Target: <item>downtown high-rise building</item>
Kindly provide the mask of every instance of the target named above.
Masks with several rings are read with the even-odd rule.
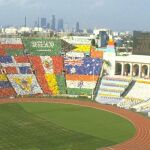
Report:
[[[41,26],[42,28],[46,28],[47,26],[47,19],[45,18],[41,18]]]
[[[35,21],[34,23],[34,27],[38,27],[38,21]]]
[[[57,30],[59,31],[63,31],[64,29],[64,23],[63,19],[59,19],[58,21],[58,25]]]
[[[78,21],[76,24],[75,32],[80,32],[80,26]]]
[[[27,17],[25,15],[25,21],[24,25],[26,28],[27,24]]]
[[[47,26],[48,30],[50,27],[50,23],[48,21]]]
[[[56,29],[56,22],[55,15],[52,15],[51,25],[51,29],[54,30]]]

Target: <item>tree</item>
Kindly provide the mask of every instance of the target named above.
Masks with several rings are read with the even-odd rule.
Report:
[[[95,47],[96,45],[95,39],[92,39],[91,44],[91,45]]]
[[[103,60],[103,67],[104,71],[103,69],[103,75],[108,73],[108,69],[111,68],[111,64],[110,61],[106,60]]]

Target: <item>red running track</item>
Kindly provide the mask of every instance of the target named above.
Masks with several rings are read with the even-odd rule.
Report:
[[[101,150],[150,150],[150,119],[147,118],[137,113],[136,113],[122,109],[107,105],[102,105],[94,102],[90,102],[77,100],[73,100],[57,99],[39,98],[21,98],[19,99],[0,99],[0,103],[5,103],[24,102],[33,102],[37,103],[41,102],[52,103],[60,103],[67,104],[80,105],[80,106],[93,108],[107,111],[118,115],[130,121],[134,125],[136,129],[136,133],[134,137],[131,139],[123,143],[109,147],[105,148],[98,149]]]

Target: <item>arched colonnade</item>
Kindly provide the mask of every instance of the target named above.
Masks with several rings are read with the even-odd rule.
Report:
[[[141,64],[137,63],[123,62],[116,62],[115,69],[115,74],[118,75],[125,76],[129,76],[143,78],[150,78],[150,64]]]

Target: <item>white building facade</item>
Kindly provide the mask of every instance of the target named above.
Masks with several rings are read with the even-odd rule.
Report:
[[[138,55],[131,55],[127,56],[116,56],[115,61],[115,75],[128,76],[142,78],[146,78],[150,79],[150,56]]]

